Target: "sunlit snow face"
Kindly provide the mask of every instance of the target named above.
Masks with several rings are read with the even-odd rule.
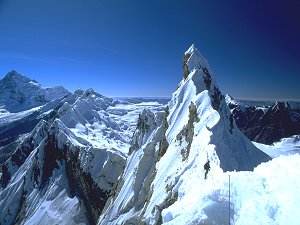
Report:
[[[132,135],[136,127],[139,114],[145,109],[149,109],[154,112],[163,111],[165,107],[165,104],[158,103],[158,101],[147,101],[145,102],[130,103],[120,101],[119,103],[110,105],[106,110],[100,110],[94,113],[90,120],[85,120],[81,122],[74,122],[76,121],[80,121],[80,118],[76,119],[78,115],[78,112],[81,112],[82,116],[86,118],[86,113],[87,106],[83,107],[76,107],[77,112],[75,114],[72,110],[67,114],[63,116],[62,120],[79,139],[79,142],[84,145],[89,145],[100,148],[116,149],[124,153],[128,152],[130,146],[129,142],[131,141]],[[134,100],[127,99],[130,101],[134,102]]]

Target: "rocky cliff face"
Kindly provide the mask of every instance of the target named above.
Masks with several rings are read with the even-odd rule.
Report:
[[[277,102],[272,105],[268,105],[264,107],[253,106],[249,106],[238,101],[234,101],[231,97],[227,96],[227,101],[228,105],[231,110],[237,125],[242,132],[251,140],[257,142],[265,144],[271,144],[283,138],[291,137],[300,133],[300,108],[292,108],[288,102]]]
[[[243,170],[252,170],[257,165],[270,159],[267,155],[258,150],[238,129],[227,105],[224,97],[213,78],[212,73],[206,61],[195,47],[191,46],[184,56],[184,76],[173,96],[165,112],[151,116],[154,126],[145,130],[147,123],[141,123],[134,139],[139,141],[132,150],[132,154],[128,157],[126,166],[122,176],[119,180],[117,190],[107,202],[106,206],[99,220],[98,224],[159,224],[163,223],[178,224],[188,224],[203,223],[216,220],[217,215],[209,214],[203,216],[197,215],[196,211],[207,210],[204,205],[198,205],[207,197],[199,188],[206,189],[207,184],[204,178],[204,165],[209,159],[211,168],[208,179],[214,180],[218,174],[224,171]],[[191,199],[199,199],[193,204]],[[146,136],[144,131],[148,132]]]

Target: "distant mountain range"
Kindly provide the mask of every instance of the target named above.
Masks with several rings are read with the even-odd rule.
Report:
[[[272,106],[249,106],[228,96],[223,95],[214,78],[207,62],[193,44],[183,55],[183,78],[171,99],[159,98],[110,98],[97,93],[93,89],[79,90],[71,93],[62,87],[44,88],[39,83],[13,71],[0,81],[0,224],[157,224],[229,224],[279,224],[284,219],[292,223],[299,220],[285,208],[284,200],[300,183],[295,177],[299,177],[300,165],[300,157],[296,155],[273,159],[266,153],[271,149],[265,144],[262,151],[259,144],[253,144],[251,140],[272,143],[286,136],[299,134],[299,112],[297,107],[291,107],[289,103],[277,103]],[[295,194],[290,206],[297,211],[300,198]],[[284,183],[289,183],[284,192],[282,187]],[[274,175],[288,173],[289,177]],[[298,136],[294,136],[294,140],[299,143]],[[231,186],[231,198],[227,196]],[[229,218],[228,209],[232,212]],[[231,183],[227,182],[231,176]]]
[[[289,136],[300,134],[300,107],[299,103],[293,102],[276,102],[271,105],[254,106],[248,101],[244,102],[239,100],[236,100],[228,95],[226,97],[226,101],[231,111],[234,116],[236,123],[239,128],[250,140],[266,144],[271,144],[278,141],[282,138],[291,137]]]

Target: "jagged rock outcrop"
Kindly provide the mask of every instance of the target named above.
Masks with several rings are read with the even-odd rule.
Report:
[[[128,159],[123,175],[119,180],[117,190],[113,197],[109,200],[97,224],[160,224],[164,223],[173,224],[209,224],[217,221],[217,214],[204,212],[211,212],[216,206],[221,211],[228,203],[212,205],[204,205],[204,199],[211,198],[199,189],[207,189],[210,181],[206,183],[203,166],[209,159],[211,163],[211,170],[208,176],[208,180],[214,181],[222,171],[245,170],[251,170],[262,162],[267,161],[271,158],[255,147],[238,129],[222,94],[212,76],[211,71],[206,61],[193,44],[186,52],[184,58],[184,77],[174,93],[165,113],[155,115],[156,126],[145,139],[142,134],[137,140],[142,140],[140,144],[136,145]]]
[[[46,88],[42,87],[39,83],[20,74],[15,71],[10,71],[4,78],[0,80],[0,167],[14,152],[17,148],[40,121],[44,119],[47,120],[49,112],[58,106],[62,98],[71,94],[67,90],[62,87]]]
[[[114,190],[118,178],[122,172],[125,165],[126,154],[121,149],[129,147],[128,143],[122,141],[122,132],[117,122],[110,118],[106,111],[108,107],[113,106],[114,100],[103,96],[90,89],[86,91],[79,91],[61,100],[57,107],[51,110],[46,119],[41,120],[22,142],[14,153],[2,166],[0,193],[0,224],[13,224],[17,223],[26,224],[95,224],[107,200]],[[99,130],[99,126],[105,126],[105,129]]]
[[[144,142],[149,138],[149,136],[153,130],[153,129],[157,127],[156,120],[155,122],[155,117],[154,113],[149,110],[145,109],[139,114],[138,119],[136,129],[132,137],[131,144],[129,151],[129,155],[130,154],[135,150],[141,147]]]
[[[240,101],[233,100],[231,96],[227,96],[226,99],[228,105],[231,110],[237,125],[242,132],[251,140],[257,142],[265,144],[271,144],[283,138],[291,137],[300,133],[300,109],[296,108],[292,108],[288,102],[277,102],[272,105],[263,107],[255,106],[251,106],[244,104]]]

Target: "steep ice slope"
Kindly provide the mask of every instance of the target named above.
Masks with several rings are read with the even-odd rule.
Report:
[[[2,113],[9,112],[18,112],[30,109],[35,107],[40,106],[59,98],[64,96],[68,94],[67,90],[61,86],[53,87],[54,88],[43,87],[36,81],[30,79],[20,74],[15,71],[10,71],[4,78],[0,80],[0,109]]]
[[[108,200],[105,210],[99,220],[99,224],[159,224],[163,223],[170,224],[199,224],[203,223],[212,224],[220,216],[209,212],[210,207],[212,211],[216,206],[209,201],[208,192],[223,171],[244,170],[251,170],[262,162],[267,161],[271,158],[256,148],[238,129],[222,95],[215,81],[212,77],[208,64],[195,47],[191,46],[184,56],[184,78],[180,83],[164,113],[153,115],[149,112],[144,112],[133,140],[138,140],[130,155],[114,196]],[[207,181],[204,178],[204,164],[210,159],[211,170]],[[216,205],[220,212],[225,209],[225,205]],[[187,212],[189,216],[182,216]]]
[[[21,143],[10,159],[6,161],[2,167],[0,194],[0,224],[10,224],[18,222],[24,224],[77,224],[84,223],[95,224],[108,197],[116,186],[116,182],[123,169],[127,153],[129,149],[129,141],[133,131],[133,123],[136,124],[137,116],[141,109],[137,106],[102,96],[91,89],[84,91],[78,90],[73,94],[61,100],[60,104],[48,114],[47,120],[41,120],[34,129]],[[119,115],[122,110],[124,117]]]

